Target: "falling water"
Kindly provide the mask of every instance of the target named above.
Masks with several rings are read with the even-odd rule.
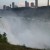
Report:
[[[50,48],[50,21],[45,21],[45,19],[41,19],[41,17],[39,21],[39,19],[34,17],[30,18],[28,18],[30,17],[26,18],[22,16],[20,16],[14,15],[16,16],[10,15],[6,15],[8,16],[2,16],[2,18],[0,18],[0,31],[1,33],[6,32],[7,33],[8,41],[13,44],[18,44],[23,45],[24,44],[29,47],[38,48]]]

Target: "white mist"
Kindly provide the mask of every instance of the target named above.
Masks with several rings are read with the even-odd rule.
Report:
[[[17,44],[23,45],[24,44],[29,47],[36,48],[50,48],[50,21],[46,21],[46,22],[42,20],[44,19],[40,20],[42,19],[38,20],[37,18],[28,18],[30,17],[26,18],[22,17],[15,15],[17,16],[8,15],[10,16],[4,16],[1,18],[0,19],[0,32],[3,32],[1,33],[6,32],[7,33],[8,41],[11,43],[17,45],[15,44],[19,45]]]

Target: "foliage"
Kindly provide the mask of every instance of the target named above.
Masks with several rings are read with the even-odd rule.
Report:
[[[0,43],[8,43],[7,40],[6,33],[4,31],[4,34],[0,34]]]
[[[28,47],[25,46],[25,43],[23,46],[17,45],[13,45],[8,43],[5,31],[4,34],[0,34],[0,50],[41,50],[39,49],[35,49]]]

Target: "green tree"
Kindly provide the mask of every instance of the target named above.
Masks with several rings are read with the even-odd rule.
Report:
[[[0,42],[2,42],[2,35],[0,33]]]
[[[3,35],[2,36],[4,44],[5,43],[7,43],[7,39],[5,31]]]

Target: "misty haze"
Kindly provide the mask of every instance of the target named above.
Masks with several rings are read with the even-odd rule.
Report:
[[[36,48],[44,48],[42,49],[46,48],[50,48],[50,13],[49,15],[50,11],[50,8],[44,9],[46,8],[42,9],[44,8],[40,9],[42,8],[39,8],[35,9],[27,9],[19,11],[6,11],[8,10],[4,11],[0,11],[0,31],[1,33],[6,32],[7,33],[8,41],[12,44],[19,45],[23,45],[24,43],[27,47]]]

